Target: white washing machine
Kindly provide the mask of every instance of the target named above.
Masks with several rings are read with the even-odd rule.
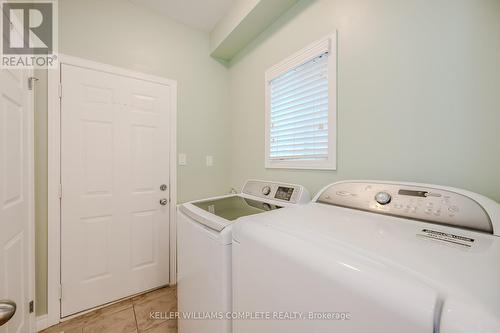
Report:
[[[484,196],[458,189],[432,185],[409,183],[352,181],[332,184],[321,191],[310,204],[262,215],[243,218],[233,227],[233,310],[238,313],[259,314],[251,320],[233,320],[233,333],[319,332],[370,333],[488,333],[500,332],[500,205]]]
[[[179,206],[178,217],[178,301],[180,315],[179,322],[179,333],[222,333],[231,332],[231,317],[232,303],[231,262],[232,224],[241,217],[264,213],[269,211],[286,209],[292,206],[309,202],[310,197],[306,189],[299,185],[253,180],[248,180],[243,188],[242,193],[224,196],[186,203]]]

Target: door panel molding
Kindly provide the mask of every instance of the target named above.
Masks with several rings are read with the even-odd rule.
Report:
[[[176,284],[176,225],[177,181],[176,161],[177,149],[177,81],[112,66],[72,56],[59,55],[60,64],[58,69],[48,71],[48,177],[48,308],[47,321],[49,326],[59,323],[61,319],[60,286],[61,276],[61,213],[60,193],[61,173],[61,101],[60,96],[64,94],[64,88],[61,90],[61,66],[67,65],[94,70],[115,75],[142,80],[157,84],[166,85],[171,88],[171,94],[169,139],[170,145],[169,149],[170,171],[169,179],[170,185],[169,189],[171,202],[169,214],[170,254],[169,281],[171,285]],[[142,115],[148,115],[150,104],[147,96],[137,95],[133,101],[133,105]],[[99,94],[95,93],[94,98],[105,99],[105,93]]]
[[[34,90],[29,90],[28,83],[33,74],[33,70],[9,69],[2,69],[0,75],[0,208],[0,299],[9,299],[16,303],[17,309],[13,316],[0,330],[1,332],[7,327],[10,331],[31,332],[35,330],[35,314],[29,312],[30,302],[34,300],[35,292],[35,264],[34,257],[35,253],[34,244],[35,235],[34,182]]]

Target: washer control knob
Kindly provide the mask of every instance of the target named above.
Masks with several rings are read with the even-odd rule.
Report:
[[[381,205],[385,205],[389,203],[390,203],[392,198],[390,194],[386,192],[378,192],[375,196],[375,201]]]
[[[271,192],[271,188],[270,186],[266,186],[262,188],[262,194],[266,195],[266,196],[270,194]]]

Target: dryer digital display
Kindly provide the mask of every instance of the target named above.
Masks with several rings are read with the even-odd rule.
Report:
[[[426,191],[422,191],[410,190],[400,189],[397,194],[409,196],[423,197],[427,197],[428,192]]]
[[[288,187],[284,187],[280,186],[280,188],[279,186],[275,195],[275,199],[287,201],[290,201],[291,198],[294,190],[294,188]]]

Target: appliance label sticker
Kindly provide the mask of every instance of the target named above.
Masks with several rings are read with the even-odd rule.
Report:
[[[419,237],[429,238],[435,240],[449,243],[469,248],[471,248],[473,243],[474,243],[474,239],[467,237],[462,236],[443,232],[427,229],[422,229],[422,233],[416,235]]]

